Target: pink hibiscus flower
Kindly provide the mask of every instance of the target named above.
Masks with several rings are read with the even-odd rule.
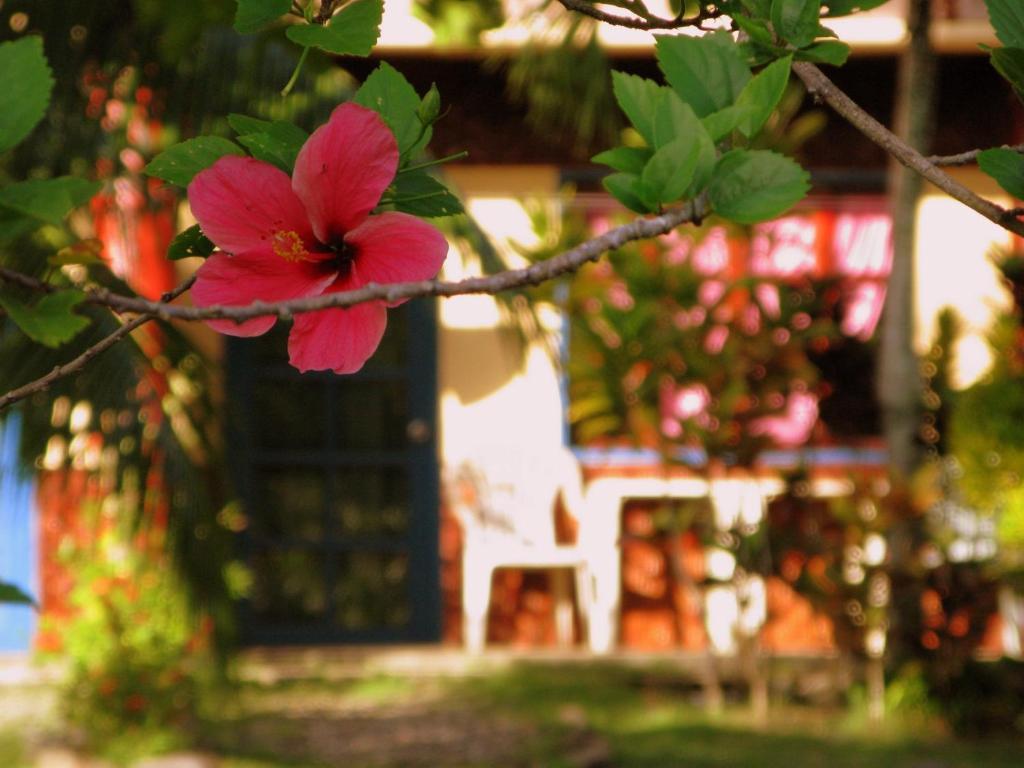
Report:
[[[205,235],[220,248],[200,267],[191,294],[195,305],[245,306],[257,300],[272,302],[356,289],[370,283],[391,283],[435,278],[446,256],[449,244],[436,228],[412,216],[394,211],[369,216],[395,175],[400,155],[393,135],[376,112],[348,102],[335,109],[328,122],[313,132],[298,154],[292,178],[274,166],[256,159],[228,155],[195,176],[187,191],[191,208]],[[386,303],[377,300],[345,308],[297,314],[288,341],[290,363],[301,371],[322,370],[346,373],[358,371],[378,347],[386,326]],[[268,316],[245,321],[213,320],[208,323],[222,333],[240,336],[262,335],[274,325],[276,317]]]

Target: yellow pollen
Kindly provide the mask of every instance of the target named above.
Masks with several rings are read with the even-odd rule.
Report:
[[[291,262],[301,261],[307,257],[308,253],[301,238],[297,232],[291,230],[275,232],[272,239],[272,246],[275,254],[285,260]]]

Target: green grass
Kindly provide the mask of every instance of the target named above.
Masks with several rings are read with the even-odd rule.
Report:
[[[565,731],[566,712],[576,712],[572,722],[578,725],[584,713],[586,726],[608,742],[614,765],[626,768],[683,766],[690,768],[737,766],[744,768],[878,768],[1018,768],[1024,764],[1024,742],[994,739],[974,742],[949,739],[938,722],[911,712],[891,719],[882,727],[869,727],[862,718],[843,709],[824,709],[783,704],[772,706],[767,723],[755,723],[741,702],[712,717],[694,703],[698,693],[670,674],[661,675],[600,666],[565,669],[526,667],[473,683],[463,682],[460,692],[490,709],[510,711],[539,723],[552,737],[546,740],[551,749],[558,750],[557,733]],[[547,764],[556,764],[558,753],[546,754]]]

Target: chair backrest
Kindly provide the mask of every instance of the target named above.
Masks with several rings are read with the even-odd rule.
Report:
[[[494,534],[511,536],[523,542],[549,546],[556,542],[555,505],[560,495],[567,511],[578,519],[583,507],[582,485],[579,464],[571,452],[564,448],[530,450],[524,447],[508,445],[485,445],[472,450],[456,471],[457,482],[472,484],[475,501],[463,521],[467,534]]]

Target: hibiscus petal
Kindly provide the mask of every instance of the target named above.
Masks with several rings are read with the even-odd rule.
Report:
[[[304,204],[317,238],[324,244],[339,240],[345,233],[359,225],[377,204],[382,194],[394,177],[399,159],[398,148],[393,134],[376,112],[352,103],[346,103],[335,109],[328,123],[314,131],[297,156],[292,182],[294,191]]]
[[[383,336],[386,326],[386,310],[383,303],[375,301],[356,305],[345,309],[332,309],[296,315],[290,335],[288,346],[291,365],[303,372],[314,370],[330,370],[340,374],[357,372],[376,350]]]
[[[197,279],[190,292],[193,303],[202,307],[214,305],[244,306],[256,301],[278,301],[321,294],[338,276],[310,262],[288,262],[269,251],[256,251],[233,256],[216,252],[206,260],[197,272]],[[221,333],[238,336],[253,336],[263,334],[275,324],[275,316],[253,318],[238,324],[231,320],[209,320],[208,324]]]
[[[364,282],[391,283],[432,279],[437,275],[447,255],[448,244],[442,233],[435,227],[407,214],[395,212],[388,212],[369,218],[345,237],[346,243],[353,247],[360,280]]]
[[[253,158],[226,156],[195,176],[187,189],[190,206],[205,235],[224,251],[236,254],[268,248],[280,233],[292,233],[308,247],[314,244],[312,230],[301,202],[292,189],[289,177],[278,168]]]

